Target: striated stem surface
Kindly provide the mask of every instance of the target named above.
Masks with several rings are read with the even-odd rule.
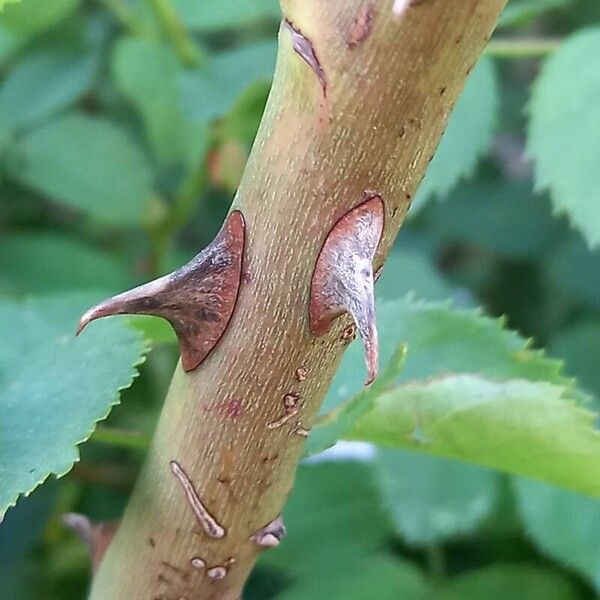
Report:
[[[377,272],[391,246],[467,76],[489,38],[505,0],[282,0],[284,23],[280,31],[280,46],[273,86],[263,120],[232,209],[242,213],[247,229],[241,281],[236,307],[221,340],[197,369],[186,373],[178,366],[144,467],[121,524],[93,581],[91,600],[237,600],[260,551],[276,546],[284,531],[278,518],[289,495],[304,441],[351,336],[346,333],[352,319],[346,315],[335,319],[326,333],[317,338],[311,331],[309,312],[312,279],[321,249],[335,224],[372,193],[383,200],[384,224],[373,266]]]

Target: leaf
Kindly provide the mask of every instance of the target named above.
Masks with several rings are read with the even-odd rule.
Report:
[[[498,474],[488,469],[455,461],[398,450],[381,448],[378,452],[375,462],[379,485],[383,500],[399,533],[409,544],[426,545],[470,533],[489,515],[494,506],[498,482]]]
[[[210,32],[221,29],[228,29],[251,26],[269,19],[280,21],[281,17],[281,11],[277,0],[203,0],[202,10],[198,10],[197,0],[173,0],[179,14],[187,27],[195,31]]]
[[[373,598],[379,600],[396,600],[403,598],[410,600],[426,600],[430,597],[423,579],[418,570],[408,564],[375,556],[370,556],[352,565],[344,571],[318,572],[310,576],[306,576],[295,586],[290,590],[276,596],[276,600],[330,600],[334,599],[355,600],[364,600],[368,598]]]
[[[598,541],[600,537],[600,504],[597,499],[593,499],[539,482],[515,478],[513,481],[519,509],[527,534],[546,555],[570,567],[584,576],[596,589],[600,592],[600,554],[598,550]],[[597,471],[590,462],[588,466]]]
[[[20,293],[46,293],[77,288],[104,289],[110,292],[126,288],[131,282],[123,266],[108,254],[71,238],[54,233],[28,233],[5,235],[0,242],[0,281],[7,281]]]
[[[98,67],[98,61],[94,55],[52,51],[34,54],[16,65],[9,73],[0,90],[0,129],[7,130],[29,126],[76,102],[92,86]]]
[[[208,121],[224,115],[230,110],[239,96],[253,83],[258,80],[271,80],[273,75],[277,50],[276,42],[256,42],[214,55],[209,62],[208,67],[184,72],[181,78],[181,91],[184,112],[192,121]]]
[[[208,131],[203,124],[191,123],[185,119],[179,101],[178,79],[180,74],[179,61],[169,46],[154,41],[131,38],[125,38],[116,45],[113,57],[113,72],[118,87],[123,94],[134,106],[141,116],[145,126],[147,137],[157,159],[164,164],[180,163],[190,166],[196,164],[206,152],[208,144]]]
[[[390,525],[379,505],[376,491],[372,478],[372,470],[369,465],[351,461],[337,461],[300,465],[292,496],[284,509],[283,520],[290,535],[285,536],[276,551],[262,554],[259,564],[271,567],[294,579],[309,578],[317,572],[325,574],[343,570],[346,565],[355,565],[371,556],[391,531]]]
[[[499,27],[514,27],[523,26],[535,18],[549,11],[563,8],[572,4],[573,0],[511,0],[503,12],[499,21]]]
[[[416,214],[431,196],[445,197],[460,180],[472,175],[479,159],[489,148],[499,112],[499,91],[493,61],[483,56],[478,63],[467,81],[463,92],[451,116],[446,130],[411,208],[410,214]]]
[[[12,3],[0,13],[0,27],[19,34],[30,36],[52,27],[70,15],[80,5],[80,0],[27,0],[16,4]]]
[[[531,566],[523,564],[494,564],[494,565],[450,578],[447,582],[441,585],[434,595],[434,600],[504,600],[508,597],[512,600],[578,600],[581,596],[578,584],[571,582],[559,573],[545,567]]]
[[[429,229],[439,236],[443,243],[453,242],[463,244],[471,244],[485,248],[512,259],[536,258],[555,244],[561,225],[551,216],[547,199],[541,196],[535,195],[529,182],[515,182],[500,178],[480,177],[474,181],[461,185],[453,191],[450,201],[431,203],[424,212],[422,217]]]
[[[596,415],[565,397],[565,388],[547,383],[518,380],[500,382],[490,381],[475,375],[446,375],[433,380],[407,383],[377,397],[374,408],[357,422],[347,438],[420,451],[438,456],[462,460],[508,472],[540,479],[593,496],[600,496],[600,469],[592,468],[600,455],[600,433],[595,428]]]
[[[88,117],[81,114],[71,114],[32,131],[26,135],[12,148],[8,166],[11,175],[21,183],[58,202],[74,207],[99,220],[114,224],[135,224],[141,222],[152,195],[152,173],[141,151],[124,131],[105,119]]]
[[[389,301],[377,301],[377,319],[379,332],[380,364],[387,365],[399,342],[407,345],[407,355],[398,382],[432,378],[445,373],[466,373],[479,374],[495,380],[522,379],[548,382],[567,387],[572,386],[572,381],[561,373],[561,363],[547,358],[540,352],[528,348],[529,344],[514,332],[503,329],[503,321],[485,317],[479,311],[453,309],[449,303],[435,303],[419,301],[408,297]],[[361,344],[355,342],[349,347],[326,398],[324,410],[330,410],[353,396],[362,389],[363,377],[363,360]]]
[[[15,503],[20,494],[28,495],[51,474],[62,477],[78,459],[77,445],[89,438],[99,420],[104,419],[118,399],[118,392],[131,384],[144,352],[144,345],[139,335],[119,321],[109,321],[92,329],[80,338],[75,338],[74,331],[78,316],[95,300],[88,294],[64,294],[23,303],[1,301],[0,329],[3,340],[11,340],[0,347],[0,405],[3,417],[0,423],[0,516]]]
[[[543,271],[546,285],[553,296],[566,295],[577,301],[596,309],[600,308],[600,288],[598,284],[600,277],[600,249],[591,252],[579,236],[574,236],[561,244],[557,244],[553,251],[543,265]]]
[[[0,10],[3,10],[7,3],[8,4],[18,2],[21,0],[0,0]]]
[[[528,134],[528,151],[534,160],[536,183],[538,189],[549,189],[556,214],[566,214],[575,227],[581,231],[592,249],[600,244],[600,213],[597,209],[600,185],[600,146],[597,141],[600,137],[600,27],[573,35],[546,61],[534,87],[530,108],[531,117]]]
[[[452,295],[453,289],[436,270],[424,254],[407,248],[401,248],[391,252],[387,259],[381,275],[376,284],[376,294],[378,298],[387,299],[394,299],[400,297],[404,297],[408,294],[414,292],[417,297],[430,300],[445,300]]]
[[[563,358],[566,362],[567,370],[579,379],[582,385],[595,394],[596,398],[600,398],[600,370],[598,366],[600,362],[600,322],[596,321],[579,320],[559,332],[551,341],[549,349],[554,355]]]

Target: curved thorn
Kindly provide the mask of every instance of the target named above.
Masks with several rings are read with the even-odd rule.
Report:
[[[365,192],[366,200],[343,216],[333,227],[324,244],[316,264],[311,287],[310,312],[310,324],[312,333],[319,336],[328,331],[334,319],[345,313],[351,314],[363,341],[368,374],[366,384],[370,384],[376,377],[378,370],[378,338],[375,314],[373,260],[383,231],[384,219],[384,207],[382,198],[378,194]]]
[[[103,522],[93,523],[87,516],[75,513],[67,513],[62,516],[63,523],[77,534],[88,547],[92,562],[92,571],[95,573],[107,549],[115,534],[119,524],[118,522]]]
[[[245,224],[241,212],[233,211],[213,242],[179,270],[109,299],[88,310],[81,318],[77,330],[77,336],[93,320],[108,316],[122,314],[142,314],[162,317],[170,322],[178,336],[184,370],[191,371],[199,365],[214,347],[222,336],[233,313],[237,299],[241,278],[245,238]]]

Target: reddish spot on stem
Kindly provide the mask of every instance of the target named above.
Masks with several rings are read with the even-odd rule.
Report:
[[[183,368],[187,371],[194,370],[207,356],[222,336],[233,314],[240,286],[245,238],[245,224],[241,212],[235,210],[229,216],[214,241],[187,264],[178,270],[161,278],[118,295],[101,303],[87,311],[82,317],[77,330],[77,335],[93,320],[103,317],[120,314],[141,314],[158,316],[170,321],[179,339]]]
[[[335,319],[346,312],[352,315],[364,343],[368,375],[366,385],[373,381],[378,371],[378,336],[375,318],[373,260],[383,231],[384,219],[384,207],[382,198],[377,193],[365,192],[366,200],[340,218],[328,235],[318,258],[311,285],[310,312],[310,327],[314,335],[319,336],[326,334]],[[344,339],[350,337],[344,332]]]
[[[292,43],[294,51],[306,62],[317,76],[324,95],[326,97],[327,87],[326,76],[323,68],[316,54],[315,50],[311,41],[287,19],[283,21],[284,26],[290,33],[292,37]]]
[[[375,8],[373,4],[368,3],[363,6],[359,15],[354,22],[346,40],[347,44],[350,49],[354,49],[368,38],[372,30]]]

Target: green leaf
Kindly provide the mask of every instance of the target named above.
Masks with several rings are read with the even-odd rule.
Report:
[[[539,189],[549,189],[556,214],[567,214],[573,225],[580,229],[591,247],[600,245],[600,213],[597,208],[600,185],[600,146],[597,141],[600,137],[600,27],[573,35],[546,61],[534,87],[530,108],[531,116],[528,137],[528,151],[535,161],[536,182]]]
[[[391,299],[402,297],[414,292],[417,297],[429,300],[445,300],[452,295],[453,289],[435,269],[432,264],[423,253],[406,248],[402,248],[392,251],[386,260],[382,273],[376,284],[376,294],[378,298]]]
[[[18,292],[35,293],[43,293],[80,288],[113,291],[117,291],[128,286],[131,282],[123,266],[108,254],[68,237],[53,233],[28,233],[7,235],[0,241],[0,280],[9,282]]]
[[[7,130],[29,126],[76,102],[92,85],[97,71],[98,63],[96,57],[89,54],[80,54],[53,51],[34,54],[19,63],[9,73],[0,90],[0,129]]]
[[[460,180],[472,175],[480,157],[488,150],[498,117],[499,107],[499,94],[493,60],[483,57],[478,63],[466,84],[463,92],[450,118],[447,128],[411,208],[411,214],[417,213],[431,196],[445,197]]]
[[[305,577],[290,590],[276,596],[276,600],[330,600],[334,599],[361,600],[372,598],[379,600],[396,600],[403,598],[410,600],[426,600],[430,598],[424,581],[419,571],[408,564],[376,556],[363,557],[363,560],[347,566],[345,570],[321,571]]]
[[[105,119],[88,117],[81,114],[73,114],[51,122],[27,134],[12,148],[9,163],[9,172],[17,180],[56,201],[77,208],[93,217],[111,224],[135,224],[141,222],[152,195],[152,173],[141,151],[124,131]]]
[[[21,0],[0,0],[0,10],[3,10],[7,3],[8,4],[18,2]]]
[[[180,73],[179,61],[170,47],[155,41],[130,38],[125,38],[116,45],[113,57],[113,72],[118,87],[123,94],[134,106],[139,113],[145,125],[147,137],[157,159],[164,164],[182,163],[189,166],[197,163],[208,149],[208,130],[203,124],[188,122],[184,117],[179,100],[178,80]]]
[[[200,11],[196,0],[173,0],[178,13],[188,28],[197,31],[210,32],[221,29],[229,29],[250,26],[269,19],[280,20],[281,12],[278,0],[204,0]]]
[[[435,600],[505,600],[509,598],[513,600],[577,600],[582,597],[578,585],[570,581],[560,574],[545,567],[532,566],[521,564],[497,564],[451,578],[441,585],[434,595]]]
[[[75,339],[74,330],[78,317],[96,299],[88,294],[64,294],[20,303],[1,301],[0,330],[3,339],[9,341],[0,347],[0,406],[4,417],[0,421],[0,516],[15,503],[20,494],[28,495],[51,474],[63,476],[78,459],[77,445],[86,440],[94,430],[96,422],[106,417],[111,407],[118,402],[118,391],[131,385],[144,351],[144,345],[139,335],[117,319],[92,328],[83,336]]]
[[[508,472],[540,479],[593,496],[600,496],[600,469],[592,467],[600,455],[600,434],[595,427],[596,415],[565,397],[565,388],[547,383],[518,380],[501,382],[491,381],[475,375],[445,375],[433,380],[407,383],[383,394],[376,399],[374,408],[357,422],[347,438],[372,442],[386,446],[417,450],[439,456],[462,460]]]
[[[582,574],[596,589],[600,592],[600,554],[598,550],[600,535],[600,501],[570,492],[539,482],[515,478],[514,487],[518,502],[518,508],[528,535],[545,554]],[[591,461],[587,464],[591,470],[599,471]]]
[[[564,358],[568,372],[576,376],[582,385],[600,398],[600,358],[600,321],[580,320],[560,331],[551,341],[549,349],[553,355]]]
[[[408,297],[391,301],[378,301],[377,306],[377,319],[379,332],[380,365],[386,365],[400,342],[407,345],[407,356],[398,382],[435,377],[442,373],[465,373],[480,374],[495,380],[522,379],[548,382],[567,387],[573,382],[561,373],[561,364],[557,361],[546,358],[541,352],[529,349],[529,344],[514,332],[503,329],[503,322],[483,316],[479,311],[453,309],[449,303],[428,303]],[[362,347],[358,341],[352,344],[346,353],[327,396],[324,409],[329,410],[348,400],[362,389],[364,373]]]
[[[535,195],[529,182],[514,182],[499,178],[482,177],[454,189],[448,202],[430,203],[423,215],[424,220],[429,229],[437,234],[444,244],[450,242],[476,245],[513,259],[537,258],[555,243],[561,225],[551,216],[547,199],[543,197]]]
[[[378,452],[375,463],[382,497],[398,531],[409,544],[426,545],[472,532],[494,507],[498,482],[498,474],[488,469],[455,461],[398,450],[381,448]]]
[[[499,27],[510,27],[523,26],[535,18],[547,12],[565,7],[571,4],[573,0],[511,0],[503,12],[499,21]]]
[[[16,4],[12,4],[6,7],[0,14],[0,28],[9,30],[22,35],[31,36],[55,25],[67,17],[79,6],[80,0],[27,0]]]
[[[372,470],[369,465],[351,461],[306,463],[300,466],[292,495],[284,510],[283,518],[287,530],[294,533],[285,537],[276,551],[263,554],[260,564],[276,568],[286,575],[298,579],[302,577],[308,578],[316,572],[329,573],[342,570],[349,564],[354,565],[372,555],[391,531],[390,523],[379,506],[377,494],[372,478]]]
[[[183,107],[187,116],[194,121],[208,121],[224,115],[230,110],[239,96],[253,83],[258,80],[271,80],[274,70],[277,47],[275,42],[269,41],[249,44],[214,55],[210,61],[208,67],[184,72],[181,79],[181,88]]]
[[[600,308],[600,287],[598,283],[600,279],[600,249],[593,251],[589,250],[582,239],[575,236],[561,244],[557,244],[555,248],[543,265],[543,269],[546,285],[553,297],[566,295],[577,301],[596,309]]]

